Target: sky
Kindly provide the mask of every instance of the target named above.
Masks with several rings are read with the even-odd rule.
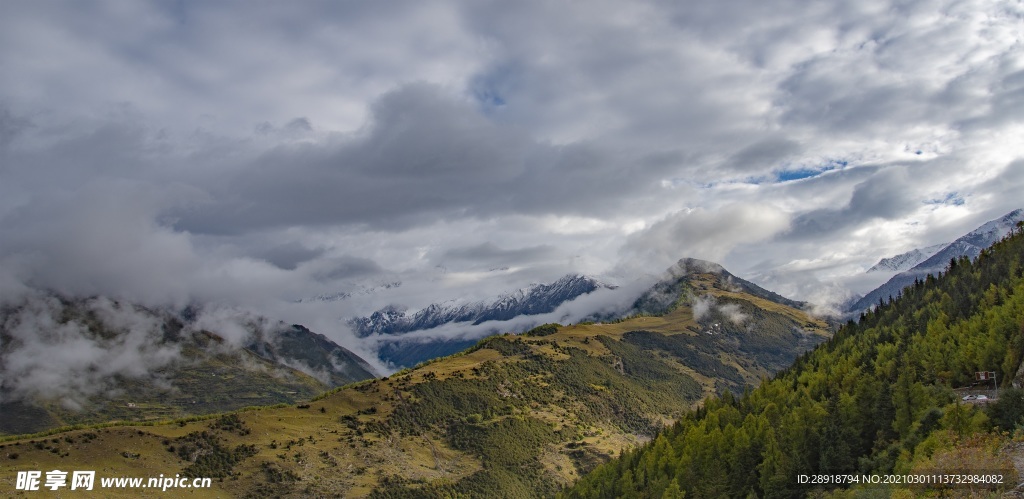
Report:
[[[71,296],[106,296],[152,306],[216,303],[304,324],[362,352],[343,320],[394,303],[414,309],[445,300],[471,301],[578,272],[621,286],[659,274],[682,257],[703,258],[789,297],[826,306],[879,285],[884,277],[863,272],[883,257],[952,239],[1019,206],[1024,188],[1024,9],[1018,1],[921,0],[837,2],[771,1],[272,2],[268,1],[40,2],[0,2],[0,302],[43,289]],[[317,302],[313,297],[341,295],[347,299]]]

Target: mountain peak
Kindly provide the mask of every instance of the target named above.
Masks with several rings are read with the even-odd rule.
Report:
[[[690,257],[686,257],[679,260],[670,270],[671,273],[677,270],[681,271],[685,274],[690,272],[719,274],[726,272],[723,266],[714,262]]]
[[[899,272],[908,270],[921,263],[949,245],[949,243],[942,243],[922,248],[916,248],[904,253],[883,259],[867,270],[867,273],[878,272]]]
[[[710,274],[715,276],[716,286],[733,291],[744,292],[783,305],[799,309],[803,307],[805,303],[789,299],[729,273],[722,265],[710,261],[694,258],[683,258],[667,270],[667,275],[637,299],[633,306],[633,312],[657,315],[663,314],[671,310],[688,289],[693,275]]]

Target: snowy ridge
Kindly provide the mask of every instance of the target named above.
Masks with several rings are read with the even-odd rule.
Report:
[[[523,315],[534,315],[551,312],[563,303],[601,288],[614,288],[592,278],[579,275],[567,275],[550,284],[537,284],[502,295],[492,300],[467,303],[454,302],[434,303],[408,316],[405,308],[394,305],[375,311],[368,317],[358,317],[350,320],[349,324],[359,337],[364,337],[376,334],[389,335],[434,328],[447,323],[468,322],[475,324],[493,320],[508,320]]]
[[[868,273],[875,272],[900,272],[908,270],[926,260],[950,244],[948,243],[941,243],[923,248],[916,248],[910,251],[891,257],[882,259],[876,264],[867,270]]]
[[[913,284],[916,279],[922,279],[928,275],[945,271],[951,259],[963,257],[975,258],[985,249],[1004,237],[1015,227],[1017,222],[1024,221],[1024,209],[1017,209],[997,219],[988,222],[959,238],[912,268],[894,276],[884,284],[866,295],[850,307],[849,312],[858,313],[878,304],[882,300],[898,297],[904,288]]]

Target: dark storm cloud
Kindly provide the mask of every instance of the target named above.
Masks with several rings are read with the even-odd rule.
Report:
[[[254,253],[253,256],[263,259],[284,270],[295,270],[299,264],[313,259],[323,254],[325,250],[319,249],[310,249],[294,241],[287,243],[260,250]]]
[[[501,195],[495,187],[507,189],[509,182],[523,170],[522,152],[527,143],[521,134],[511,136],[473,112],[471,108],[448,97],[432,86],[417,84],[386,94],[373,107],[373,118],[366,131],[352,136],[334,137],[324,143],[284,145],[267,152],[236,175],[229,175],[210,186],[216,201],[191,213],[182,213],[177,228],[199,232],[243,232],[259,228],[295,225],[357,224],[404,227],[470,208],[488,199],[493,204],[507,202],[508,195]]]
[[[615,153],[585,144],[557,147],[536,142],[520,129],[491,122],[475,111],[474,107],[428,84],[412,84],[385,95],[372,107],[372,119],[364,131],[352,135],[335,136],[324,142],[282,145],[258,157],[236,175],[225,175],[211,183],[211,202],[178,213],[177,229],[203,233],[232,233],[292,225],[349,224],[396,230],[442,218],[497,216],[510,213],[601,213],[615,210],[623,193],[653,184],[658,177],[658,169],[633,169],[616,161]]]
[[[906,195],[911,180],[903,167],[895,166],[884,170],[855,185],[849,201],[839,208],[825,208],[807,212],[794,218],[791,230],[784,235],[788,238],[815,238],[826,237],[832,234],[848,232],[876,219],[890,220],[902,217],[920,205],[920,202]]]
[[[378,264],[370,259],[348,256],[347,255],[322,260],[316,263],[321,269],[313,274],[315,279],[326,281],[369,276],[382,273],[384,269]]]

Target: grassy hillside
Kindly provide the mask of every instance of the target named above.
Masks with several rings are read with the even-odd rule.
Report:
[[[63,426],[90,424],[113,421],[146,421],[165,420],[226,411],[249,406],[262,406],[303,400],[323,391],[327,385],[302,372],[273,363],[246,350],[241,350],[229,353],[211,354],[191,345],[184,352],[193,361],[172,370],[167,377],[173,380],[173,390],[150,381],[125,378],[117,381],[118,390],[117,394],[92,397],[83,408],[69,408],[62,405],[59,400],[12,400],[0,404],[0,432],[10,434],[33,433]]]
[[[899,497],[955,492],[945,488],[919,489],[854,485],[800,483],[798,475],[941,473],[1002,473],[1005,480],[1002,488],[971,487],[976,493],[1012,490],[1017,486],[1024,426],[1024,393],[1012,387],[1024,354],[1024,229],[1020,229],[973,261],[954,260],[946,275],[917,282],[896,301],[881,304],[857,323],[848,323],[834,337],[755,390],[738,397],[727,394],[707,401],[646,445],[600,467],[561,495],[568,498],[613,497],[755,497],[852,496],[854,491]],[[991,382],[975,383],[975,372],[994,372],[1002,387],[995,401],[964,400],[964,395],[996,393],[983,391]],[[955,493],[970,493],[963,485]]]
[[[0,489],[12,490],[16,470],[95,467],[112,476],[151,476],[176,473],[216,478],[211,495],[264,496],[479,497],[547,497],[628,447],[641,444],[711,395],[750,387],[829,335],[827,325],[791,308],[740,291],[714,272],[689,274],[685,279],[686,290],[670,312],[660,317],[637,317],[608,324],[544,325],[524,335],[492,336],[465,352],[390,376],[345,387],[300,405],[244,411],[222,417],[169,424],[84,429],[43,437],[8,439],[0,450]],[[701,302],[700,320],[694,318],[692,306]]]

